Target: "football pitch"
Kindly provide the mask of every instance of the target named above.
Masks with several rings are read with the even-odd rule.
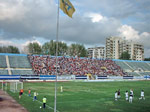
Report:
[[[57,90],[57,108],[58,112],[150,112],[150,81],[117,81],[115,82],[58,82],[57,85],[58,89]],[[54,92],[55,88],[54,87],[55,83],[53,82],[39,82],[37,83],[24,83],[24,93],[21,99],[19,101],[18,95],[19,97],[19,93],[13,93],[9,91],[7,92],[22,105],[30,112],[53,112],[54,104]],[[133,103],[132,104],[125,100],[125,92],[126,90],[130,91],[130,89],[133,89],[134,93]],[[121,98],[116,101],[114,99],[114,95],[116,90],[117,90],[120,89],[121,91]],[[40,106],[42,106],[42,99],[45,95],[47,99],[47,105],[46,109],[40,109]],[[139,100],[140,94],[140,93],[142,89],[144,90],[145,94],[145,100]],[[35,90],[38,94],[37,99],[39,101],[33,101],[33,93]],[[30,98],[27,94],[28,94],[28,90],[30,87],[32,95]],[[60,86],[63,86],[63,92],[60,92]]]

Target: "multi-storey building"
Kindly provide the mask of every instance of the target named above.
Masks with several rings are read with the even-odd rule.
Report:
[[[105,56],[105,47],[95,47],[93,48],[88,48],[88,57],[95,58],[104,58]]]
[[[136,60],[144,60],[144,46],[140,44],[136,43],[133,43],[132,41],[131,45],[132,49],[133,49],[131,53],[131,57],[132,55],[131,59]]]
[[[130,55],[130,59],[133,60],[144,60],[144,46],[141,44],[131,41],[129,41],[119,37],[109,37],[111,38],[107,38],[106,41],[106,58],[115,59],[119,59],[122,53],[127,51]]]
[[[119,51],[120,41],[121,41],[119,37],[110,37],[112,38],[107,38],[106,41],[106,58],[115,59],[119,59]]]

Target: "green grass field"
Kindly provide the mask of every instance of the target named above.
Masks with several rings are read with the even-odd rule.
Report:
[[[150,81],[122,81],[120,82],[58,82],[57,103],[57,110],[60,112],[150,112]],[[13,97],[30,112],[50,112],[55,111],[52,109],[47,107],[45,110],[40,108],[42,105],[39,101],[43,102],[42,101],[43,96],[47,96],[47,105],[50,107],[54,108],[54,82],[43,82],[39,83],[24,83],[24,87],[25,93],[19,101],[18,97],[19,93],[17,93],[7,92]],[[125,91],[128,90],[128,91],[132,88],[134,91],[134,97],[133,102],[132,104],[126,101],[125,100]],[[38,92],[40,94],[37,96],[38,100],[38,101],[37,101],[33,101],[33,97],[29,97],[25,95],[26,93],[27,95],[29,87],[30,88],[32,92],[32,96],[34,91]],[[114,94],[116,90],[117,90],[120,89],[121,91],[121,97],[118,101],[114,101]],[[146,100],[139,100],[140,94],[141,89],[144,89],[145,93],[145,96]],[[62,94],[60,91],[60,86],[63,85],[64,92]]]

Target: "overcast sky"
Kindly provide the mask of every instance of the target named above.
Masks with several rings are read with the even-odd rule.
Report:
[[[73,43],[78,43],[86,45],[86,47],[104,46],[106,38],[110,36],[115,36],[126,37],[126,39],[140,42],[140,43],[144,44],[145,50],[145,57],[150,57],[150,46],[149,42],[150,38],[150,0],[70,0],[74,6],[76,10],[74,14],[72,19],[67,16],[60,10],[60,19],[59,36],[59,40],[68,43],[68,44]],[[0,45],[15,45],[21,48],[24,45],[32,41],[37,41],[42,45],[43,43],[56,38],[56,28],[57,6],[57,0],[0,0]]]

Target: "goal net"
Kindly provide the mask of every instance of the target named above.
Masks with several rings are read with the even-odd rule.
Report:
[[[23,82],[18,82],[20,81],[16,82],[10,82],[10,91],[16,93],[14,92],[19,92],[21,88],[22,90],[23,88]]]

